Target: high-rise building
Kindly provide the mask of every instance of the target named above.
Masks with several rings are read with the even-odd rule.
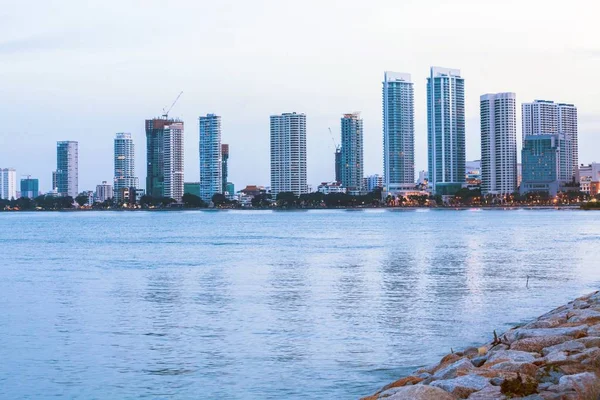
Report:
[[[26,178],[22,178],[20,184],[21,197],[25,197],[33,199],[39,196],[39,179],[33,179],[29,176]]]
[[[153,197],[170,197],[180,202],[183,195],[184,173],[184,123],[178,120],[170,119],[156,119],[146,120],[147,156],[146,194]]]
[[[373,174],[375,175],[370,175],[364,178],[363,181],[363,185],[365,190],[369,192],[371,192],[377,189],[382,189],[384,184],[383,180],[383,176],[382,176],[378,174]]]
[[[387,194],[414,189],[415,183],[414,156],[414,92],[410,74],[386,71],[384,75],[383,88],[383,132],[384,154],[384,190]]]
[[[222,160],[222,193],[223,193],[227,192],[228,174],[228,170],[229,148],[229,144],[222,144],[221,146]]]
[[[122,201],[122,188],[139,188],[139,183],[138,179],[135,175],[135,147],[130,133],[117,133],[114,140],[114,196],[117,202]],[[111,199],[112,197],[112,187],[111,189]]]
[[[222,180],[223,165],[221,139],[221,117],[214,114],[206,114],[208,115],[199,117],[199,148],[200,170],[200,196],[206,203],[210,203],[214,194],[223,192],[223,178]]]
[[[11,168],[2,168],[0,171],[0,199],[8,200],[17,199],[16,169]]]
[[[345,114],[341,119],[341,156],[342,160],[341,183],[348,191],[363,191],[363,121],[360,117],[359,113]]]
[[[516,113],[516,93],[498,93],[496,94],[485,94],[480,97],[481,143],[481,185],[482,195],[492,194],[497,195],[508,195],[514,193],[517,187],[517,136]]]
[[[198,182],[184,182],[184,194],[191,194],[200,197],[200,183]]]
[[[52,173],[52,184],[51,191],[56,191],[57,193],[58,184],[57,177],[57,173],[58,172],[54,171]]]
[[[307,179],[306,127],[306,114],[299,114],[295,113],[286,113],[279,115],[272,115],[270,118],[270,150],[271,172],[271,193],[274,198],[281,192],[292,192],[297,196],[308,192]]]
[[[524,143],[526,135],[549,135],[560,134],[564,135],[566,141],[565,144],[566,150],[570,152],[571,165],[568,172],[572,176],[571,180],[578,181],[578,169],[579,165],[578,156],[578,134],[577,109],[573,104],[556,103],[546,100],[535,100],[533,103],[522,103],[522,134]]]
[[[460,74],[460,70],[437,67],[432,67],[427,82],[427,103],[428,143],[428,167],[430,188],[434,194],[445,195],[452,195],[461,188],[465,180],[465,163],[466,159],[465,136],[465,105],[464,80]]]
[[[96,186],[95,201],[102,203],[107,200],[114,198],[112,197],[117,197],[123,200],[123,193],[124,189],[129,189],[126,187],[119,187],[120,194],[113,193],[113,186],[106,181],[102,181],[102,183]]]
[[[532,192],[546,192],[553,196],[560,190],[561,185],[571,180],[569,173],[572,167],[570,149],[564,135],[560,134],[549,135],[542,134],[526,135],[524,139],[524,143],[522,151],[522,181],[520,187],[521,194]]]
[[[335,152],[335,181],[341,183],[342,177],[342,151],[340,146],[337,146]]]
[[[59,141],[57,144],[57,158],[56,181],[57,192],[59,196],[70,196],[74,198],[79,194],[78,187],[78,142],[74,141]]]

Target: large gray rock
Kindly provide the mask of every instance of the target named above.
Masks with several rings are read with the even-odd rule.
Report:
[[[443,380],[432,382],[431,386],[440,388],[460,398],[467,398],[471,393],[479,391],[490,385],[488,379],[478,375],[465,375],[453,379]]]
[[[578,393],[583,394],[592,394],[594,390],[598,389],[597,387],[600,383],[600,379],[593,373],[587,372],[573,375],[566,375],[560,378],[558,386],[559,386],[559,390],[565,392],[565,391],[574,390]]]
[[[548,354],[544,359],[546,364],[559,364],[567,361],[568,357],[567,353],[563,351],[555,351],[553,352]]]
[[[459,371],[463,372],[468,371],[475,369],[475,368],[471,361],[467,358],[463,358],[435,372],[433,376],[433,380],[445,379],[449,379],[456,378]]]
[[[582,309],[580,310],[574,310],[568,315],[573,315],[568,320],[569,322],[580,323],[584,323],[590,320],[596,320],[600,319],[600,312],[592,309]]]
[[[578,352],[585,350],[585,345],[574,340],[569,341],[565,342],[553,346],[547,347],[542,350],[542,354],[545,356],[555,351]]]
[[[384,398],[387,400],[456,400],[457,397],[437,387],[421,385],[416,385],[412,386],[400,387],[392,396]]]
[[[541,353],[542,349],[562,343],[566,341],[574,340],[569,336],[539,336],[541,337],[536,337],[521,339],[516,341],[512,343],[511,348],[513,350]]]
[[[472,393],[468,398],[468,400],[503,400],[507,397],[501,393],[501,388],[498,386],[487,386],[487,387],[477,392]]]
[[[501,362],[492,366],[490,369],[493,370],[498,370],[518,373],[532,376],[536,375],[538,368],[536,365],[530,363],[520,362],[515,362],[507,361],[505,362]]]
[[[522,328],[509,331],[502,336],[510,343],[512,343],[518,340],[527,338],[545,336],[570,336],[585,335],[588,329],[588,325],[581,325],[573,327],[542,328],[536,329],[524,329]]]
[[[576,339],[576,341],[583,344],[586,348],[599,347],[600,347],[600,337],[583,337],[585,338]]]
[[[524,362],[530,363],[535,360],[535,356],[528,352],[512,350],[502,350],[490,354],[486,363],[486,364],[490,364],[499,361]]]
[[[588,336],[600,337],[600,324],[597,324],[592,326],[588,329]]]

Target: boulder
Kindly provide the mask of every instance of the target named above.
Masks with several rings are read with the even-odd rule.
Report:
[[[467,371],[473,370],[475,368],[469,359],[464,358],[455,362],[440,369],[434,373],[433,378],[434,380],[445,379],[449,379],[456,378],[459,372],[464,373]]]
[[[574,340],[564,342],[553,346],[547,347],[542,350],[542,354],[545,356],[555,351],[564,351],[568,353],[571,352],[580,352],[586,349],[585,345]]]
[[[491,369],[496,370],[501,370],[505,371],[514,372],[527,375],[534,376],[536,375],[538,368],[536,365],[530,363],[522,362],[513,362],[507,361],[505,362],[501,362],[492,366],[491,365]]]
[[[593,337],[589,336],[591,337],[586,337],[578,339],[575,340],[578,342],[584,344],[585,347],[588,348],[596,347],[600,347],[600,337]],[[589,329],[588,332],[589,334]]]
[[[405,386],[409,385],[413,385],[419,383],[425,379],[425,378],[414,376],[407,376],[409,377],[402,378],[394,382],[383,387],[382,391],[385,391],[392,388]]]
[[[433,386],[417,385],[412,386],[407,386],[398,388],[393,395],[385,398],[387,400],[456,400],[457,397],[439,388]]]
[[[487,361],[484,365],[496,363],[500,361],[523,362],[533,362],[536,357],[532,354],[528,352],[513,350],[503,350],[491,353]]]
[[[518,340],[532,337],[551,336],[569,336],[577,338],[586,336],[588,328],[588,325],[577,325],[579,326],[569,327],[545,328],[528,329],[522,328],[509,331],[502,336],[510,343],[512,343]]]
[[[544,363],[549,364],[558,364],[567,362],[567,358],[568,356],[566,352],[562,351],[555,351],[551,353],[544,357]]]
[[[590,321],[600,321],[600,312],[587,308],[589,309],[573,310],[570,314],[569,312],[570,318],[569,316],[568,322],[579,323],[584,323]]]
[[[471,374],[452,379],[436,381],[431,384],[431,386],[440,388],[460,398],[466,398],[472,393],[479,391],[490,385],[487,379],[478,375],[473,375]]]
[[[503,400],[507,398],[501,392],[499,385],[497,386],[488,386],[481,390],[477,392],[472,393],[468,398],[468,400]]]
[[[536,337],[521,339],[516,341],[511,345],[511,349],[521,351],[541,353],[542,349],[562,343],[566,341],[573,340],[573,338],[568,336],[540,336]]]
[[[600,384],[600,380],[594,373],[586,372],[582,373],[573,375],[566,375],[560,378],[559,383],[559,391],[564,392],[572,390],[576,391],[578,394],[587,395],[592,395],[594,390],[598,390],[598,385]],[[596,391],[596,397],[598,394]]]
[[[600,324],[596,324],[588,328],[588,336],[600,337]]]
[[[476,357],[470,360],[475,367],[481,367],[487,360],[487,356],[479,356],[481,357]]]

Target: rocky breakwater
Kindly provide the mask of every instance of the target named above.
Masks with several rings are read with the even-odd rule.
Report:
[[[516,327],[499,336],[494,332],[494,340],[479,348],[469,348],[446,355],[438,364],[417,370],[414,374],[387,385],[374,395],[362,398],[362,400],[447,400],[464,399],[477,400],[521,398],[531,400],[600,400],[600,292],[595,292],[556,309],[523,326]]]

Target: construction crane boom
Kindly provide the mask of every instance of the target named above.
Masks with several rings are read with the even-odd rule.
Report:
[[[183,93],[183,91],[181,91],[169,108],[168,110],[165,110],[165,108],[163,108],[163,112],[162,117],[164,117],[164,119],[168,119],[168,115],[169,113],[173,108]]]
[[[331,136],[332,142],[333,140],[334,147],[336,151],[340,148],[339,147],[336,142],[334,136],[330,127],[328,129]]]

